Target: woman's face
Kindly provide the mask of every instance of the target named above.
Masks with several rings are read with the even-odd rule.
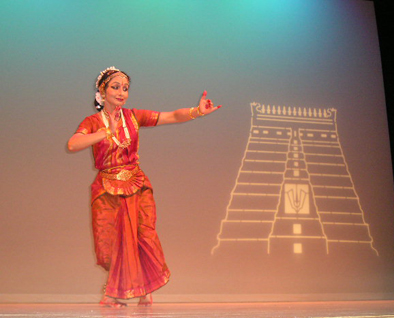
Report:
[[[106,89],[105,94],[105,102],[109,105],[107,106],[121,107],[125,104],[128,98],[129,82],[127,78],[123,75],[119,74],[121,75],[117,76],[110,80]]]

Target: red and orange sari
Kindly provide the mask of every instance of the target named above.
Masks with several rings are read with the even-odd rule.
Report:
[[[167,283],[170,276],[170,272],[166,265],[161,245],[155,228],[156,218],[156,208],[150,182],[138,165],[139,128],[143,126],[156,126],[160,113],[146,110],[123,109],[124,117],[130,134],[131,144],[126,148],[119,147],[111,140],[105,139],[93,146],[95,165],[99,172],[91,187],[92,193],[91,203],[94,241],[97,263],[109,272],[105,292],[105,296],[124,299],[143,296],[156,290]],[[85,118],[76,132],[86,134],[93,133],[105,126],[100,113]],[[127,139],[121,126],[116,132],[116,138],[121,142]]]

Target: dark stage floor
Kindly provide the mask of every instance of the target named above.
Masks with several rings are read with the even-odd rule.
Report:
[[[151,307],[139,307],[133,303],[127,307],[119,309],[107,308],[102,308],[95,304],[0,304],[0,318],[6,317],[9,318],[60,318],[64,317],[93,318],[99,318],[103,317],[112,318],[124,318],[128,317],[135,318],[143,317],[160,318],[224,318],[232,317],[247,318],[311,318],[334,317],[342,318],[349,317],[361,317],[365,318],[386,317],[394,317],[394,301],[337,301],[333,302],[278,302],[256,303],[159,303],[155,304]]]

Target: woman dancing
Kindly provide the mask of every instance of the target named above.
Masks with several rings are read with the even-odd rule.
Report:
[[[68,140],[68,149],[73,152],[79,151],[92,146],[95,164],[98,173],[91,187],[91,205],[94,241],[97,264],[103,267],[108,273],[108,277],[100,305],[111,307],[122,307],[127,305],[119,300],[139,297],[139,305],[152,305],[152,293],[167,283],[170,276],[155,227],[156,219],[156,209],[150,181],[139,166],[138,148],[139,144],[139,128],[167,124],[186,122],[212,113],[222,106],[214,107],[212,101],[205,98],[207,94],[205,90],[197,107],[184,108],[169,112],[161,112],[123,108],[128,98],[130,79],[126,73],[111,66],[100,73],[95,84],[97,89],[95,103],[98,113],[84,119],[73,136]]]

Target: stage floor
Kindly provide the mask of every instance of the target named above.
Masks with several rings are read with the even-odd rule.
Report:
[[[308,302],[278,302],[256,303],[157,303],[150,307],[139,307],[133,302],[128,307],[119,309],[101,307],[97,304],[0,304],[0,318],[61,318],[65,317],[70,318],[124,318],[128,317],[135,318],[145,317],[156,318],[274,318],[319,318],[334,317],[338,318],[357,317],[361,318],[394,317],[394,301],[362,301]]]

